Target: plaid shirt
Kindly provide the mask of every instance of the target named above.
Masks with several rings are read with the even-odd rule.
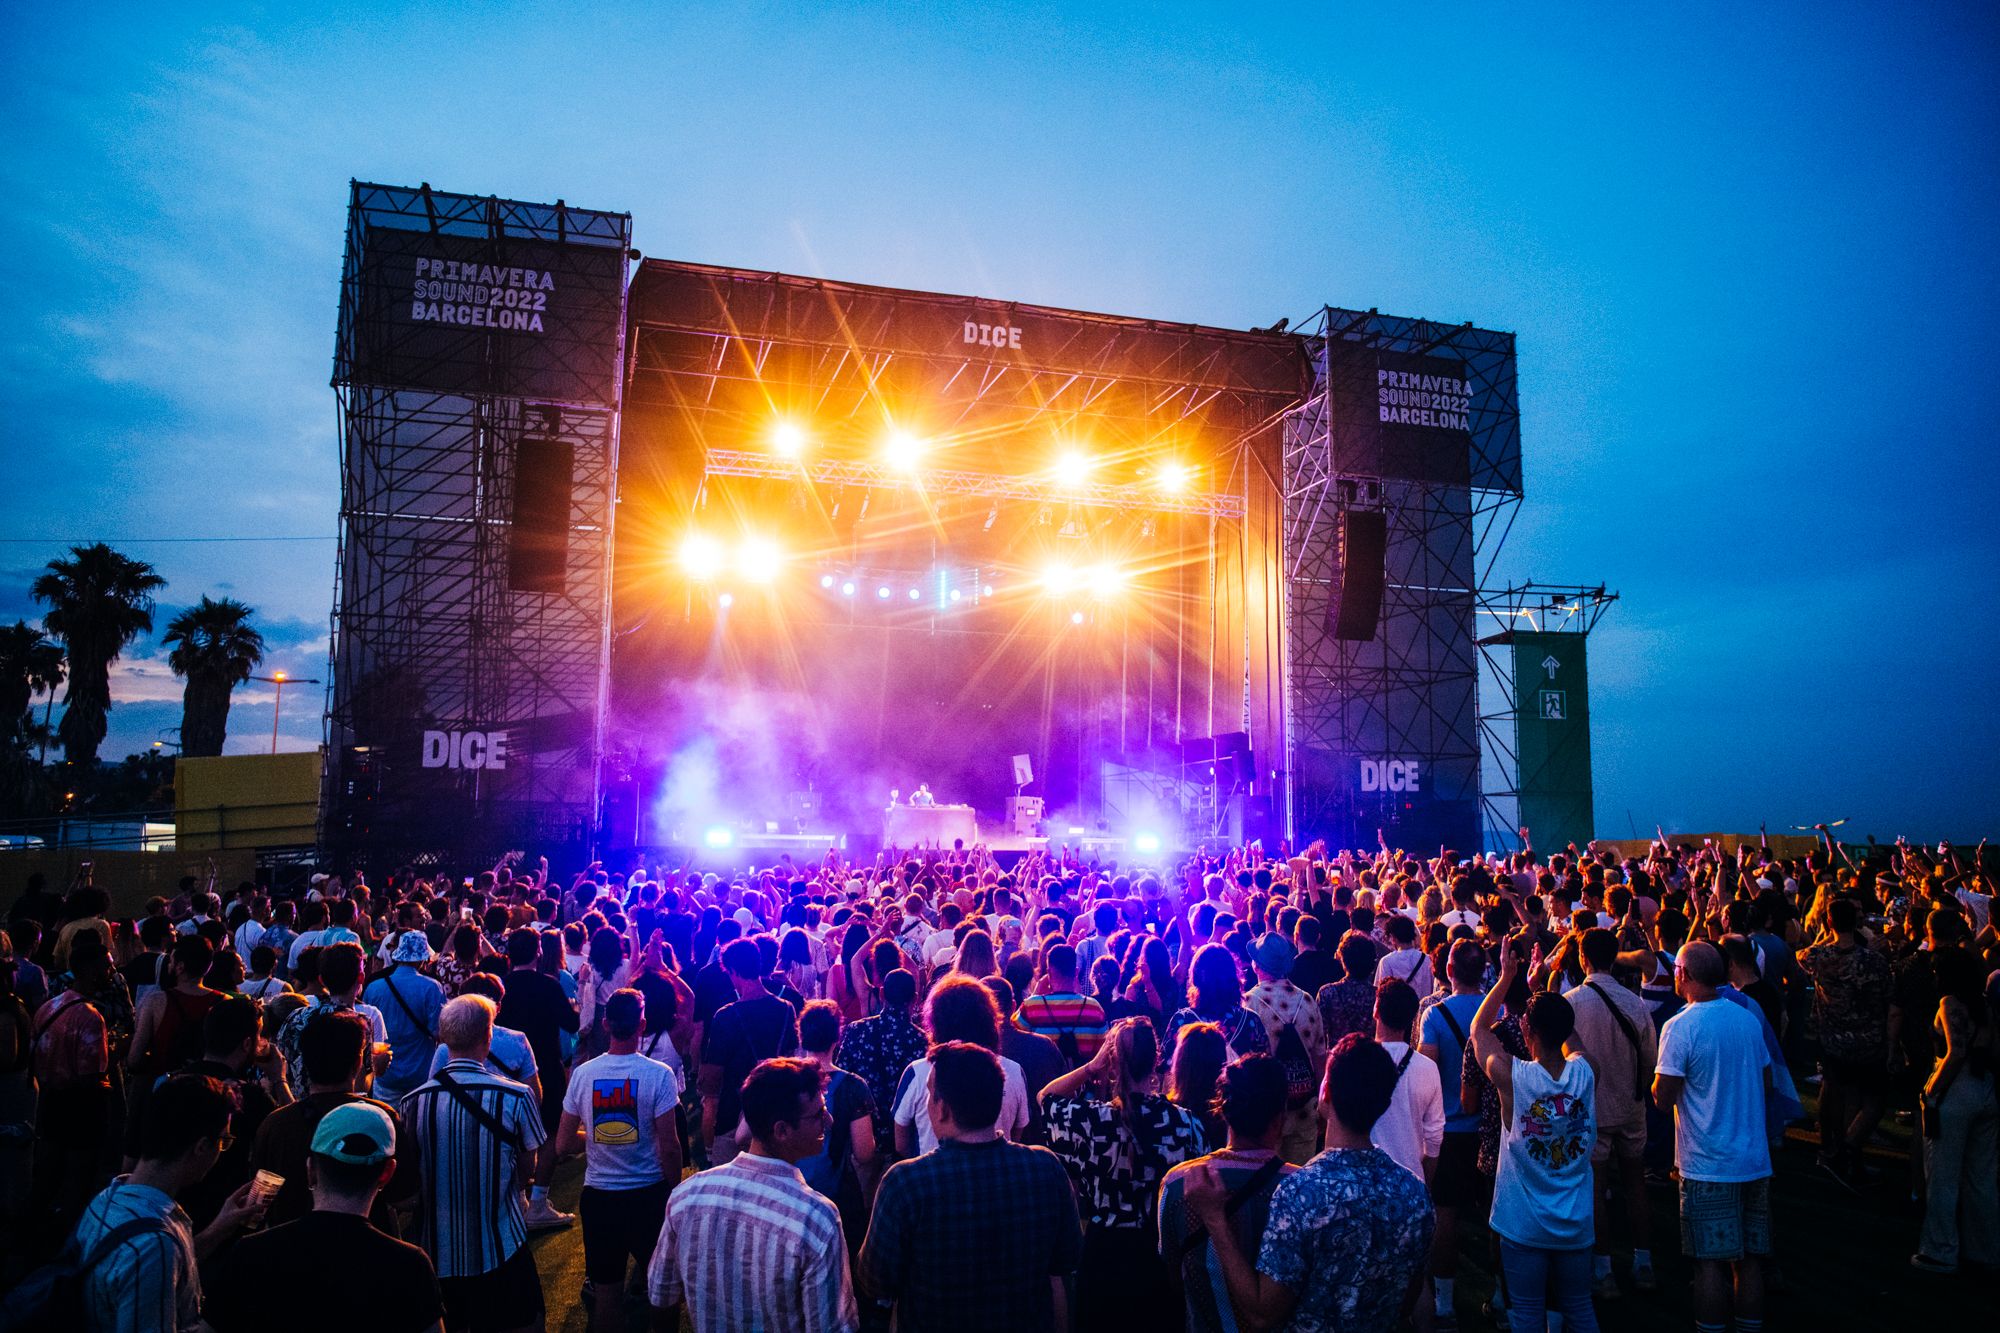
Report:
[[[867,1297],[896,1305],[896,1326],[903,1333],[1004,1331],[1049,1328],[1053,1322],[1050,1278],[1074,1272],[1081,1260],[1082,1238],[1074,1194],[1060,1160],[1048,1150],[998,1140],[969,1144],[947,1139],[934,1152],[893,1164],[882,1179],[859,1262],[859,1281]]]
[[[696,1174],[673,1191],[648,1270],[648,1291],[653,1305],[667,1309],[685,1305],[695,1333],[755,1328],[768,1333],[853,1333],[858,1327],[846,1245],[834,1202],[812,1190],[792,1163],[744,1152],[722,1166]]]

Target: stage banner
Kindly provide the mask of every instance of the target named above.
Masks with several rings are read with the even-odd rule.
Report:
[[[1473,383],[1464,362],[1444,356],[1402,353],[1347,340],[1334,340],[1328,348],[1334,466],[1342,474],[1457,484],[1469,483],[1471,472]]]
[[[1513,635],[1514,675],[1517,696],[1516,751],[1519,762],[1520,821],[1529,828],[1535,848],[1552,852],[1573,841],[1581,848],[1595,835],[1590,749],[1585,635],[1573,633],[1518,632]]]
[[[367,224],[362,230],[349,376],[354,383],[478,396],[498,396],[608,406],[616,403],[625,259],[624,248],[508,237],[474,237]]]

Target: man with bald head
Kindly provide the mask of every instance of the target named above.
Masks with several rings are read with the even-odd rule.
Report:
[[[1675,1154],[1680,1176],[1681,1245],[1695,1267],[1695,1312],[1697,1333],[1722,1333],[1733,1311],[1737,1333],[1762,1333],[1764,1310],[1762,1260],[1772,1252],[1769,1191],[1772,1169],[1765,1129],[1765,1101],[1770,1062],[1759,1021],[1748,1010],[1718,997],[1728,971],[1722,953],[1709,943],[1691,942],[1682,947],[1675,960],[1675,986],[1685,1005],[1661,1029],[1653,1094],[1657,1106],[1675,1116]]]

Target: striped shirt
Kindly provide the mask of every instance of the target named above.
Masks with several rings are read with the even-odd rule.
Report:
[[[517,1178],[517,1163],[546,1140],[540,1111],[528,1087],[495,1075],[477,1061],[453,1058],[442,1067],[494,1120],[509,1129],[505,1140],[481,1123],[435,1078],[410,1093],[401,1103],[401,1114],[419,1149],[422,1224],[421,1245],[432,1256],[439,1278],[472,1277],[497,1269],[526,1241],[526,1230]]]
[[[673,1191],[648,1273],[650,1299],[657,1308],[686,1307],[695,1333],[756,1329],[768,1333],[854,1333],[858,1325],[845,1242],[836,1205],[811,1189],[793,1164],[744,1151],[724,1166],[696,1174]]]
[[[1019,1024],[1026,1030],[1056,1041],[1073,1067],[1086,1063],[1094,1056],[1106,1033],[1107,1023],[1103,1008],[1095,998],[1071,991],[1030,996],[1021,1002],[1016,1018]]]
[[[85,1256],[117,1227],[139,1218],[162,1218],[165,1229],[141,1234],[122,1243],[93,1267],[85,1283],[86,1326],[93,1333],[180,1333],[200,1327],[201,1294],[191,1221],[169,1195],[151,1186],[129,1184],[128,1177],[117,1177],[89,1203],[77,1227],[75,1244]]]

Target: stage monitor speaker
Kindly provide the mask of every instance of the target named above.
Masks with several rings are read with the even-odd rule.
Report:
[[[1381,511],[1347,510],[1340,514],[1340,577],[1338,597],[1329,608],[1335,639],[1363,642],[1375,638],[1380,616],[1385,580],[1386,542],[1386,515]]]
[[[525,437],[516,444],[512,533],[509,566],[509,588],[517,592],[560,593],[565,590],[575,448],[566,441]]]

